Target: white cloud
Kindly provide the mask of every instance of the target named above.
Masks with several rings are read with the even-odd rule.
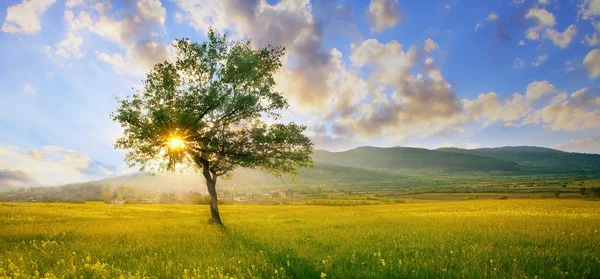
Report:
[[[85,2],[85,0],[68,0],[65,2],[65,6],[68,8],[75,8],[75,7],[83,5]]]
[[[109,64],[113,70],[119,74],[124,74],[134,76],[142,76],[157,63],[165,61],[171,54],[171,48],[159,43],[149,40],[145,41],[140,41],[132,47],[124,54],[118,53],[108,54],[103,52],[97,53],[97,59],[108,64]]]
[[[164,61],[170,56],[171,48],[168,44],[161,42],[157,38],[162,29],[165,22],[166,10],[158,0],[138,0],[135,6],[112,12],[111,2],[75,3],[81,8],[77,14],[67,8],[64,13],[64,19],[70,30],[65,36],[65,40],[58,45],[56,54],[65,57],[72,55],[79,57],[83,55],[79,50],[82,40],[80,36],[74,35],[75,31],[87,30],[119,45],[125,51],[109,54],[102,52],[96,54],[97,59],[108,64],[118,73],[136,76],[143,76],[155,63]],[[116,15],[118,12],[118,20]]]
[[[402,45],[395,41],[383,44],[375,39],[369,39],[357,44],[353,44],[350,59],[356,67],[371,67],[373,71],[370,80],[378,83],[382,88],[391,87],[394,91],[388,95],[380,90],[371,93],[372,103],[361,103],[352,115],[337,119],[333,127],[333,132],[339,136],[357,134],[366,138],[389,136],[400,138],[410,130],[415,134],[417,130],[424,135],[429,135],[444,130],[453,125],[446,125],[453,121],[456,121],[460,110],[459,103],[450,85],[444,78],[441,71],[434,65],[434,60],[429,56],[431,49],[426,42],[422,48],[411,47],[405,51]],[[418,74],[412,75],[416,68],[421,70]]]
[[[549,0],[539,0],[538,3],[542,5],[547,5],[549,2]]]
[[[587,45],[592,47],[600,45],[600,38],[598,35],[598,33],[594,32],[591,37],[588,35],[586,35],[584,41],[582,39],[582,43],[587,43]]]
[[[600,49],[596,48],[598,49],[591,50],[586,56],[583,61],[583,64],[587,71],[590,78],[593,79],[597,78],[600,74]]]
[[[438,49],[439,46],[430,38],[429,38],[425,40],[425,44],[424,48],[425,52],[429,53],[437,49]]]
[[[537,67],[541,65],[547,60],[548,56],[546,55],[539,55],[537,58],[537,60],[533,62],[532,63],[533,66]]]
[[[41,17],[46,10],[56,1],[54,0],[24,0],[20,4],[16,4],[7,8],[6,13],[6,18],[1,30],[4,32],[10,33],[34,34],[41,31]]]
[[[525,45],[525,41],[524,40],[520,40],[519,43],[519,45]]]
[[[78,15],[76,17],[72,10],[65,10],[63,18],[65,22],[67,22],[69,29],[75,31],[83,29],[91,29],[93,26],[93,22],[91,14],[84,10],[85,11],[80,11]]]
[[[541,8],[538,8],[534,7],[529,10],[525,16],[526,19],[534,19],[538,22],[538,26],[545,27],[552,27],[556,25],[556,20],[553,14],[545,9]]]
[[[80,50],[81,46],[83,42],[83,38],[80,36],[72,32],[67,32],[64,39],[54,47],[56,47],[55,54],[64,58],[68,58],[71,56],[81,59],[84,55]]]
[[[524,65],[524,61],[520,57],[516,57],[513,61],[512,66],[514,68],[522,68]]]
[[[583,88],[574,92],[571,96],[570,100],[565,101],[561,103],[548,105],[531,113],[523,122],[522,125],[533,124],[537,125],[542,124],[547,128],[554,130],[559,130],[572,131],[600,127],[600,97],[593,93],[591,89],[587,88]]]
[[[549,104],[554,105],[554,104],[558,104],[563,102],[568,99],[568,94],[565,92],[561,92],[555,95],[555,96],[551,98]]]
[[[499,94],[494,92],[480,94],[475,100],[462,99],[461,102],[464,109],[463,122],[466,123],[473,121],[484,122],[484,127],[498,121],[504,122],[508,127],[514,124],[506,124],[508,122],[512,122],[517,121],[525,116],[531,109],[531,101],[527,99],[520,93],[515,93],[502,101]]]
[[[517,127],[525,125],[542,125],[546,129],[571,131],[600,127],[600,97],[592,93],[591,89],[585,88],[574,92],[569,99],[567,93],[558,91],[553,85],[546,81],[536,81],[528,84],[525,96],[517,92],[501,101],[499,94],[493,92],[481,94],[475,100],[461,99],[464,112],[463,115],[464,121],[459,123],[482,122],[486,126],[499,121],[503,122],[503,127]],[[544,104],[538,110],[539,104]]]
[[[559,47],[563,49],[567,48],[568,46],[572,41],[574,37],[577,33],[576,24],[571,24],[573,25],[568,26],[562,33],[552,28],[546,30],[545,37],[549,38],[553,43],[554,45]]]
[[[38,150],[22,151],[19,147],[11,146],[0,147],[0,160],[5,163],[0,170],[0,184],[7,181],[14,186],[47,186],[86,181],[105,177],[113,172],[112,168],[106,166],[74,151],[57,146],[44,146]]]
[[[494,12],[493,12],[489,14],[486,18],[487,21],[495,21],[499,19],[499,16]]]
[[[525,97],[526,99],[534,101],[551,94],[556,92],[555,90],[555,86],[553,85],[547,81],[534,81],[527,85]]]
[[[371,0],[368,9],[368,14],[369,20],[371,24],[371,32],[380,32],[385,29],[390,28],[396,25],[401,19],[400,13],[397,6],[398,2],[397,0]]]
[[[137,3],[137,9],[140,14],[145,18],[151,21],[153,21],[161,25],[164,25],[165,21],[166,14],[166,10],[161,4],[160,0],[139,0]]]
[[[579,5],[580,9],[580,14],[583,19],[589,19],[596,16],[600,15],[600,1],[596,0],[583,0],[581,5]]]
[[[332,114],[331,105],[327,102],[331,100],[336,88],[331,88],[329,80],[333,78],[336,65],[332,50],[324,46],[324,28],[312,14],[312,6],[309,0],[283,0],[274,5],[270,5],[265,0],[247,1],[240,4],[229,1],[208,1],[202,2],[187,0],[176,0],[176,4],[182,10],[184,18],[194,27],[204,32],[211,26],[220,31],[229,31],[234,40],[248,34],[255,47],[263,47],[269,44],[282,46],[286,46],[287,54],[284,58],[283,67],[276,76],[277,90],[284,93],[294,109],[315,112],[325,115]]]
[[[178,23],[182,23],[184,19],[182,14],[179,12],[175,12],[175,21]]]
[[[588,153],[596,153],[596,154],[600,153],[600,136],[589,138],[578,140],[570,140],[568,143],[555,146],[555,148],[561,150],[569,152]]]
[[[577,33],[576,24],[569,25],[562,33],[554,28],[557,23],[554,15],[550,12],[543,8],[534,7],[534,8],[529,9],[525,17],[527,19],[535,19],[536,25],[527,29],[526,32],[526,38],[529,40],[533,40],[550,39],[554,45],[564,49],[570,44]]]
[[[35,92],[35,91],[31,85],[29,84],[25,84],[23,88],[23,92],[28,93],[30,94]]]

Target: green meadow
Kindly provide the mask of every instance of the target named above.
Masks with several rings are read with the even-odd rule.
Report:
[[[207,222],[210,215],[207,206],[187,205],[113,205],[96,202],[80,204],[45,203],[0,203],[0,278],[597,278],[600,273],[600,203],[594,201],[550,199],[543,200],[510,199],[506,200],[478,200],[443,202],[412,202],[382,205],[347,206],[267,205],[221,205],[225,229]]]

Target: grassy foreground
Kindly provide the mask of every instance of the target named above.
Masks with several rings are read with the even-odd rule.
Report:
[[[222,206],[222,215],[227,231],[207,223],[208,210],[206,206],[180,205],[107,205],[100,203],[73,204],[0,203],[0,278],[272,278],[557,278],[599,278],[600,267],[600,202],[564,200],[477,200],[473,201],[340,207],[310,206]]]

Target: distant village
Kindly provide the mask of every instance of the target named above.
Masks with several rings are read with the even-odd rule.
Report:
[[[118,190],[111,192],[103,193],[103,199],[106,203],[117,204],[134,204],[147,203],[170,204],[175,204],[179,203],[186,204],[207,204],[211,201],[207,191],[201,192],[189,191],[181,193],[171,192],[166,191],[154,198],[145,198],[134,193],[129,193],[121,194]],[[224,204],[231,203],[245,203],[259,199],[270,198],[290,198],[294,196],[294,190],[286,188],[284,189],[269,191],[265,191],[261,193],[253,192],[237,192],[229,190],[223,190],[218,193],[219,201]]]
[[[101,201],[111,204],[208,204],[210,200],[208,192],[204,191],[165,190],[154,192],[141,190],[134,187],[126,186],[122,185],[118,186],[108,186],[88,184],[80,185],[69,185],[58,187],[46,187],[24,188],[0,193],[0,201],[31,202],[72,202]],[[289,199],[295,196],[294,189],[284,188],[259,191],[246,191],[234,189],[223,189],[218,192],[220,202],[225,204],[242,203],[247,203],[253,201],[271,202],[275,199]]]

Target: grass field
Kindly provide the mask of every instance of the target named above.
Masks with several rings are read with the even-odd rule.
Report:
[[[222,206],[222,217],[228,229],[224,230],[207,222],[209,214],[206,206],[182,205],[108,205],[100,203],[72,204],[0,203],[0,278],[267,278],[598,278],[600,274],[600,202],[578,200],[525,200],[509,199],[413,203],[361,206],[280,206],[236,205]]]

